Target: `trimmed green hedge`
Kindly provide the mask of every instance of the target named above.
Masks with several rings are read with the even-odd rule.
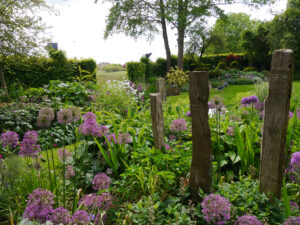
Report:
[[[93,75],[94,79],[96,76],[96,72],[97,66],[96,62],[92,59],[81,59],[83,60],[71,59],[72,60],[67,59],[64,52],[57,50],[58,51],[51,50],[49,53],[50,57],[28,57],[24,58],[14,57],[7,57],[5,60],[0,58],[0,66],[4,74],[8,88],[12,87],[16,83],[20,84],[24,89],[32,87],[40,87],[48,83],[52,80],[72,81],[80,75],[79,69],[84,70]]]
[[[145,82],[145,76],[146,68],[146,64],[139,62],[129,62],[127,63],[126,64],[127,70],[127,74],[130,81],[135,82]]]

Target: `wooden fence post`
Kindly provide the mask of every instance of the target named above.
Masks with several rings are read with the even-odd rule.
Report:
[[[166,101],[166,94],[165,79],[163,78],[158,78],[156,81],[156,91],[158,94],[159,92],[161,96],[161,100],[163,101]]]
[[[198,193],[199,188],[203,189],[203,191],[207,193],[211,191],[212,173],[212,149],[210,135],[210,130],[208,120],[208,110],[209,88],[209,82],[208,84],[209,77],[208,72],[191,72],[189,78],[189,92],[190,104],[192,120],[192,138],[193,144],[192,160],[190,174],[191,196],[193,201],[201,201],[200,197]]]
[[[164,143],[164,126],[163,117],[162,106],[161,97],[159,93],[151,93],[150,95],[151,107],[152,127],[153,136],[154,140],[154,145],[156,149],[161,149],[161,148]]]
[[[273,52],[269,82],[269,91],[267,99],[265,100],[263,133],[262,138],[262,146],[260,162],[260,191],[267,194],[271,197],[275,196],[279,198],[280,197],[284,171],[286,167],[286,137],[289,118],[290,99],[292,90],[292,86],[294,61],[293,51],[288,49],[283,50],[277,50]]]

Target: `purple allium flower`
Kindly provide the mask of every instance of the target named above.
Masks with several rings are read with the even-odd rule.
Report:
[[[255,104],[255,108],[259,111],[263,111],[264,107],[264,102],[260,102]]]
[[[106,125],[101,125],[99,128],[99,132],[100,130],[101,134],[106,135],[108,133],[109,129]]]
[[[89,223],[90,221],[90,217],[88,213],[86,211],[82,210],[77,210],[79,211],[76,211],[72,217],[71,222],[72,224],[77,225],[85,225]]]
[[[94,224],[98,225],[99,224],[105,224],[105,222],[107,218],[107,214],[106,213],[103,215],[100,214],[102,213],[98,213],[95,218],[94,223]]]
[[[103,208],[107,210],[108,209],[112,207],[112,195],[109,193],[101,193],[100,198],[101,196],[102,206]]]
[[[164,143],[164,146],[166,150],[168,150],[172,149],[170,145],[168,143]]]
[[[60,160],[63,161],[64,153],[65,155],[65,160],[73,155],[66,149],[61,148],[57,150],[57,154],[58,154]]]
[[[226,129],[226,134],[233,137],[234,135],[234,130],[233,126],[231,126]]]
[[[172,140],[176,140],[177,136],[176,138],[176,135],[173,135],[173,134],[169,136],[169,140],[172,141]]]
[[[94,102],[95,100],[95,96],[94,95],[90,95],[88,98],[88,99],[90,102]]]
[[[89,120],[93,120],[96,121],[96,117],[97,118],[95,114],[91,112],[88,112],[83,115],[83,120],[85,121]]]
[[[132,143],[132,138],[130,134],[128,133],[120,133],[118,134],[118,138],[117,140],[118,144],[127,144]]]
[[[260,117],[263,118],[264,116],[264,110],[260,113]]]
[[[99,126],[98,128],[98,123],[94,120],[85,120],[84,123],[79,126],[78,131],[78,132],[83,134],[85,135],[89,135],[98,136],[98,133],[102,134],[100,132]]]
[[[39,145],[37,145],[35,140],[29,139],[23,139],[21,143],[20,144],[20,149],[18,154],[23,157],[36,157],[40,154],[41,150]]]
[[[288,170],[291,180],[291,181],[296,182],[300,182],[300,151],[296,152],[291,155],[291,160],[289,165]]]
[[[72,165],[68,165],[66,170],[65,173],[66,178],[69,179],[75,176],[75,172]]]
[[[138,84],[137,89],[138,92],[142,92],[142,88],[140,84]]]
[[[243,97],[241,101],[242,105],[246,105],[250,104],[250,99],[247,97]]]
[[[24,135],[23,139],[30,139],[33,140],[36,144],[38,140],[38,133],[36,131],[32,130],[33,131],[27,131]]]
[[[203,209],[202,208],[202,212],[204,215],[204,219],[209,223],[211,223],[219,225],[224,224],[229,220],[230,220],[230,209],[231,205],[227,199],[219,195],[209,194],[211,195],[206,196],[202,202],[201,205]]]
[[[117,140],[115,134],[113,133],[114,134],[106,135],[106,137],[110,143],[111,144],[113,144],[113,141],[116,145],[117,144]],[[106,141],[105,142],[107,145]]]
[[[191,117],[191,111],[188,111],[186,114],[187,117]]]
[[[57,112],[57,119],[58,123],[63,124],[69,123],[73,122],[73,114],[72,110],[68,109],[63,109]]]
[[[54,209],[49,219],[54,225],[64,224],[65,225],[69,224],[71,218],[70,214],[68,210],[62,207],[61,207]]]
[[[37,123],[38,126],[41,127],[50,127],[51,125],[52,119],[53,121],[55,114],[54,116],[54,112],[53,108],[48,107],[44,107],[42,108],[41,108],[38,114]]]
[[[208,103],[208,107],[209,109],[213,109],[214,107],[212,103],[212,102],[209,101]]]
[[[297,203],[292,201],[290,201],[291,212],[292,211],[298,211],[299,209],[299,207]]]
[[[94,176],[96,177],[94,177],[92,182],[94,190],[97,190],[95,191],[101,190],[108,189],[110,184],[111,184],[111,180],[109,176],[108,176],[104,173],[99,173]]]
[[[300,109],[297,109],[297,117],[300,121]]]
[[[185,119],[180,118],[182,119],[173,120],[170,126],[170,130],[173,132],[177,132],[187,130],[187,124],[185,120]]]
[[[290,217],[282,224],[285,225],[299,225],[300,223],[300,217]]]
[[[87,209],[88,210],[101,209],[102,205],[102,199],[99,195],[98,197],[97,194],[93,193],[92,194],[84,195],[86,196],[82,197],[79,203],[79,204],[84,205]]]
[[[294,115],[294,113],[293,112],[289,112],[289,118],[292,119]]]
[[[36,221],[42,223],[46,221],[53,211],[52,204],[54,204],[53,198],[53,194],[50,191],[38,188],[39,189],[36,189],[30,194],[28,198],[27,205],[24,212],[23,217],[28,219],[31,221]]]
[[[237,217],[237,220],[236,225],[263,225],[255,216],[247,215],[243,215],[245,216]]]
[[[214,96],[211,100],[209,108],[218,110],[219,111],[221,110],[224,105],[223,102],[223,98],[219,96]]]
[[[5,148],[7,146],[13,148],[15,148],[18,144],[19,137],[17,133],[12,131],[7,131],[0,136],[0,140],[2,143],[3,148]]]

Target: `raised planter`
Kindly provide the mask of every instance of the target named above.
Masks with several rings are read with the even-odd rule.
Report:
[[[173,96],[181,94],[180,93],[180,88],[175,86],[172,86],[168,88],[167,91],[167,96]]]

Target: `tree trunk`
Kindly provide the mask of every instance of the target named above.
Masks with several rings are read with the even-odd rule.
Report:
[[[4,75],[1,65],[0,66],[0,75],[1,89],[3,89],[6,93],[8,96],[8,91]]]
[[[183,62],[184,46],[184,36],[185,30],[181,28],[178,28],[178,40],[177,38],[178,46],[178,60],[177,65],[178,63],[178,67],[181,71],[183,68]]]
[[[167,73],[170,70],[171,66],[171,53],[169,45],[167,30],[166,24],[165,11],[163,0],[160,0],[161,19],[162,30],[163,34],[163,38],[165,47],[166,55],[167,67],[166,65]]]

